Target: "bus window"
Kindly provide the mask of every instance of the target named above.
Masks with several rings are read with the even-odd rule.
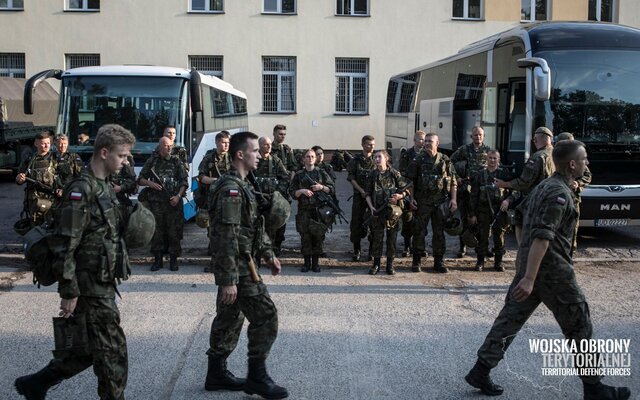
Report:
[[[513,82],[511,86],[510,101],[510,109],[509,144],[509,151],[525,151],[526,129],[526,105],[525,101],[526,97],[526,86],[525,82]]]

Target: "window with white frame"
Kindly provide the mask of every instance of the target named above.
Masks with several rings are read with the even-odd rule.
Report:
[[[453,10],[452,17],[458,19],[456,18],[465,19],[482,19],[483,0],[453,0]]]
[[[357,15],[369,15],[369,0],[337,0],[336,15],[350,15],[352,16]]]
[[[588,19],[593,21],[610,22],[614,22],[614,12],[615,0],[589,0],[588,11]]]
[[[263,112],[295,112],[296,102],[296,57],[263,57]]]
[[[66,0],[67,6],[67,10],[76,11],[100,11],[100,0]]]
[[[190,69],[194,69],[204,74],[214,76],[223,79],[223,56],[192,55],[189,58],[189,63]]]
[[[0,10],[23,10],[24,8],[24,1],[22,0],[0,0]]]
[[[296,0],[264,0],[263,3],[263,13],[286,14],[296,14]]]
[[[336,99],[335,112],[341,114],[366,114],[368,111],[368,68],[369,60],[361,58],[336,58]]]
[[[0,53],[0,77],[25,78],[25,53]]]
[[[99,66],[100,64],[100,54],[66,54],[65,58],[66,62],[66,69],[70,69],[82,67]]]
[[[543,21],[548,19],[548,0],[521,0],[521,21]]]
[[[189,0],[190,7],[189,11],[194,12],[208,12],[213,13],[220,12],[224,12],[224,0]]]

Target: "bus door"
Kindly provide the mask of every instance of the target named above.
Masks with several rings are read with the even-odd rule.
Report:
[[[524,158],[526,134],[526,82],[524,79],[510,80],[509,85],[501,85],[499,91],[498,106],[503,108],[498,112],[504,116],[498,118],[499,128],[504,131],[499,135],[499,147],[501,150],[501,160],[504,167],[509,169],[513,173],[518,176],[521,171],[524,163]]]

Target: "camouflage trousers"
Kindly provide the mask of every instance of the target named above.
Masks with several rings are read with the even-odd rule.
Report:
[[[207,355],[221,357],[226,359],[236,348],[245,318],[250,322],[247,330],[248,342],[248,357],[258,359],[267,357],[273,344],[277,338],[278,328],[278,315],[277,310],[264,284],[245,283],[240,282],[238,286],[238,295],[236,300],[233,304],[227,305],[222,303],[222,290],[219,286],[216,303],[216,315],[212,323],[209,341],[210,346]]]
[[[296,216],[296,228],[301,237],[301,252],[303,256],[320,255],[323,253],[323,249],[326,231],[326,227],[315,217],[317,211],[313,210],[300,210]]]
[[[120,325],[120,315],[114,299],[104,298],[96,298],[79,296],[74,315],[85,314],[89,344],[89,355],[79,355],[71,353],[60,354],[49,363],[49,368],[56,373],[66,379],[70,378],[92,366],[98,381],[98,395],[101,400],[123,400],[128,374],[128,359],[126,339],[124,332]]]
[[[182,212],[179,208],[180,204],[176,207],[172,207],[168,202],[160,202],[150,201],[149,208],[155,217],[156,223],[155,231],[151,241],[150,248],[152,254],[157,255],[167,253],[178,256],[181,254],[181,239],[182,235],[181,228],[183,225],[182,221],[178,221],[182,218]]]
[[[386,219],[381,217],[375,217],[371,219],[370,227],[372,240],[371,247],[371,255],[376,258],[382,257],[383,249],[383,242],[386,231],[386,258],[394,258],[396,253],[396,244],[398,232],[400,229],[400,223],[396,224],[393,228],[389,229],[386,228]]]
[[[405,209],[402,214],[402,220],[401,235],[406,241],[410,241],[413,235],[413,223],[414,215],[413,211]]]
[[[519,331],[536,309],[542,303],[552,312],[565,337],[578,342],[583,339],[590,339],[592,335],[592,325],[588,305],[582,292],[575,280],[566,283],[536,280],[532,294],[523,302],[518,302],[511,298],[511,292],[520,280],[523,274],[516,274],[507,294],[504,305],[493,325],[484,342],[477,353],[479,361],[489,368],[494,368],[503,358],[505,353]],[[596,383],[600,380],[600,376],[580,376],[583,381],[590,384]]]
[[[352,212],[350,224],[350,241],[353,243],[359,243],[368,233],[367,228],[362,226],[369,211],[369,208],[364,198],[358,193],[354,193],[352,200]]]
[[[430,221],[432,229],[432,248],[434,257],[444,256],[446,249],[446,244],[444,232],[444,222],[437,209],[437,205],[429,205],[421,203],[418,199],[418,210],[414,213],[413,234],[413,254],[419,254],[425,251],[425,238],[427,234],[427,228]]]
[[[506,230],[506,220],[499,218],[503,215],[506,219],[506,214],[502,213],[491,228],[491,224],[493,221],[493,216],[489,211],[488,213],[484,212],[478,212],[477,216],[478,224],[478,245],[475,250],[477,255],[482,256],[486,256],[488,253],[488,244],[490,231],[493,236],[493,243],[494,253],[502,255],[505,253],[504,245],[505,241],[504,237]]]

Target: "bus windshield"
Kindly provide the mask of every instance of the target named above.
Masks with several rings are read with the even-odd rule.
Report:
[[[117,123],[130,130],[137,138],[136,146],[132,151],[137,164],[155,149],[158,141],[167,125],[175,125],[177,132],[176,142],[181,142],[183,137],[180,128],[184,120],[183,114],[186,110],[185,80],[170,77],[116,76],[70,76],[64,78],[61,90],[61,131],[67,133],[74,151],[84,153],[84,147],[77,137],[82,133],[87,134],[90,140],[85,145],[91,145],[100,126],[111,123]],[[90,152],[91,148],[85,149]]]

